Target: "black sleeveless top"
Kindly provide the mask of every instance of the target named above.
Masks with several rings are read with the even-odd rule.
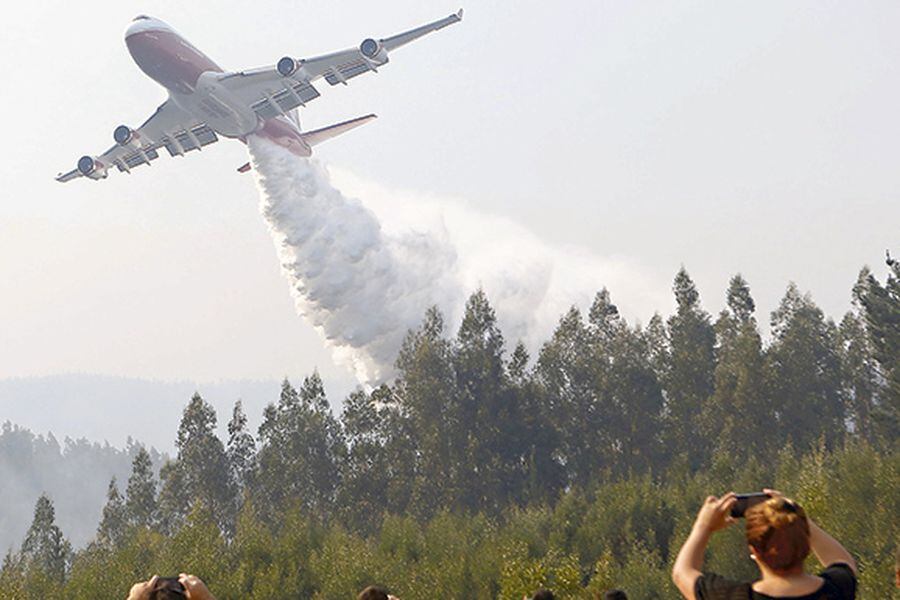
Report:
[[[695,596],[697,600],[777,600],[781,599],[800,600],[854,600],[856,591],[856,579],[850,567],[842,562],[831,565],[818,575],[825,581],[817,591],[801,596],[781,596],[775,597],[757,592],[752,589],[752,582],[737,582],[729,580],[714,573],[704,573],[697,580],[695,587]]]

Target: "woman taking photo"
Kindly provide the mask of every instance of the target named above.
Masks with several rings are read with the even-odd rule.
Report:
[[[760,578],[752,582],[736,582],[702,570],[704,552],[712,534],[736,521],[730,514],[737,498],[733,492],[719,498],[709,496],[702,506],[689,536],[680,550],[673,568],[673,581],[687,600],[766,600],[788,598],[795,600],[853,600],[856,588],[856,564],[852,557],[837,541],[808,519],[800,506],[776,491],[767,489],[770,498],[748,509],[745,514],[747,539],[751,558],[759,568]],[[806,573],[802,564],[811,550],[826,569],[817,575]]]

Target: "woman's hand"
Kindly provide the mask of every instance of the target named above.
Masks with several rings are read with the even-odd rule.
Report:
[[[736,501],[735,492],[730,492],[720,497],[708,496],[700,509],[693,528],[712,533],[724,528],[735,522],[735,519],[730,516],[731,509]]]
[[[181,573],[179,576],[179,581],[184,587],[186,591],[186,595],[189,600],[216,600],[201,579],[193,575]]]
[[[144,600],[148,599],[153,588],[159,576],[154,575],[150,580],[144,582],[140,582],[133,585],[126,600]]]
[[[783,493],[774,489],[764,488],[762,493],[766,493],[773,498],[785,497]]]

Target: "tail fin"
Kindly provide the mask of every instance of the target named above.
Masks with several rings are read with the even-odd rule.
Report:
[[[301,133],[302,139],[311,147],[365,124],[377,118],[373,113],[365,116],[360,117],[319,129]]]

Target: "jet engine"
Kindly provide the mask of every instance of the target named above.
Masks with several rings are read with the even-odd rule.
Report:
[[[136,134],[132,129],[125,125],[119,125],[114,131],[113,135],[115,142],[122,146],[128,146],[136,138]]]
[[[107,167],[91,156],[82,156],[77,163],[77,170],[83,175],[92,179],[101,179],[107,177]]]
[[[278,61],[276,67],[278,72],[285,77],[290,77],[298,70],[300,65],[298,61],[292,57],[286,56]]]
[[[388,60],[388,55],[381,42],[371,38],[366,38],[360,45],[359,49],[364,58],[377,65],[385,64]]]

